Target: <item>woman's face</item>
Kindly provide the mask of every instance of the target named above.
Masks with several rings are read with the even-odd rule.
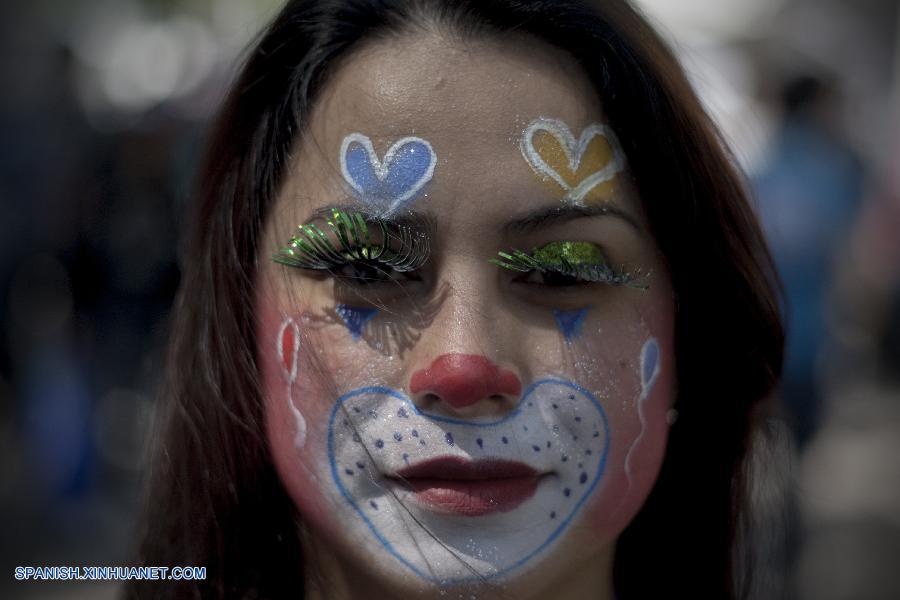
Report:
[[[264,385],[269,440],[278,473],[307,525],[307,543],[331,551],[336,566],[366,585],[417,592],[488,582],[525,598],[552,585],[557,592],[606,580],[616,538],[645,501],[662,461],[674,388],[673,297],[665,265],[650,234],[624,158],[590,81],[569,57],[532,39],[463,43],[424,33],[366,45],[345,61],[326,86],[299,138],[280,196],[267,223],[258,272],[258,349]],[[328,224],[333,208],[363,218],[373,241],[367,243],[356,220],[343,241]],[[381,258],[374,259],[383,226],[392,238]],[[317,231],[297,226],[314,222],[328,241],[315,247]]]

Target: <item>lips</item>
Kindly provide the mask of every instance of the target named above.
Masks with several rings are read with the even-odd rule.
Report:
[[[396,475],[400,482],[414,493],[417,501],[434,512],[467,516],[481,516],[493,513],[513,510],[534,495],[539,481],[539,474],[535,469],[523,463],[505,460],[493,460],[489,459],[473,461],[457,456],[445,456],[424,461],[398,471]]]

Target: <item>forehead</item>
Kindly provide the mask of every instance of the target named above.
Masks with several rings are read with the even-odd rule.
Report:
[[[508,35],[465,40],[438,33],[416,32],[366,42],[342,60],[316,100],[283,191],[297,212],[293,220],[306,218],[310,209],[350,198],[340,165],[342,143],[349,134],[362,134],[371,140],[375,154],[382,158],[396,141],[410,135],[426,139],[435,150],[437,165],[427,192],[412,208],[435,213],[445,227],[498,224],[512,212],[525,212],[559,205],[560,197],[547,194],[524,159],[519,145],[525,128],[537,118],[561,119],[576,137],[589,125],[605,121],[597,92],[578,63],[566,53],[534,38]],[[635,199],[623,196],[621,204],[633,204]]]
[[[560,50],[532,38],[510,36],[463,41],[436,34],[421,33],[368,43],[352,54],[339,69],[326,89],[313,123],[316,133],[340,137],[347,128],[367,126],[370,136],[393,136],[411,133],[443,137],[448,141],[475,134],[483,139],[515,137],[527,121],[541,114],[561,118],[575,127],[600,118],[599,99],[586,76],[574,60]]]

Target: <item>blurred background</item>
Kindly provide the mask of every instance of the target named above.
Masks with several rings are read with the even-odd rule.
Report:
[[[4,3],[0,11],[0,70],[6,83],[0,98],[0,532],[0,597],[106,598],[114,596],[116,584],[20,583],[12,578],[15,565],[115,565],[129,562],[159,378],[172,300],[179,281],[178,251],[192,179],[209,122],[249,41],[282,4],[276,0],[36,0]],[[790,599],[900,599],[900,285],[900,6],[893,0],[642,0],[637,3],[672,43],[746,173],[786,287],[789,340],[778,418],[791,433],[796,456],[789,477],[794,481],[787,554],[775,561],[773,576],[787,578]]]

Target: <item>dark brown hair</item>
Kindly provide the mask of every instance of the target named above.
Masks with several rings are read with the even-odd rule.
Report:
[[[254,47],[216,122],[202,172],[169,355],[159,444],[152,468],[140,558],[142,565],[206,565],[209,579],[199,582],[144,582],[127,588],[132,597],[303,597],[303,555],[297,532],[300,516],[282,488],[267,447],[255,349],[253,284],[263,223],[285,173],[288,156],[316,98],[334,68],[361,40],[402,32],[423,23],[463,36],[528,34],[564,50],[584,67],[600,94],[604,110],[624,148],[657,243],[668,263],[676,296],[677,424],[673,426],[662,471],[646,505],[618,540],[614,583],[619,599],[662,597],[735,598],[734,542],[739,513],[744,509],[744,469],[755,406],[770,392],[780,372],[783,340],[774,271],[741,179],[672,54],[636,11],[623,0],[584,2],[573,0],[290,0]]]

